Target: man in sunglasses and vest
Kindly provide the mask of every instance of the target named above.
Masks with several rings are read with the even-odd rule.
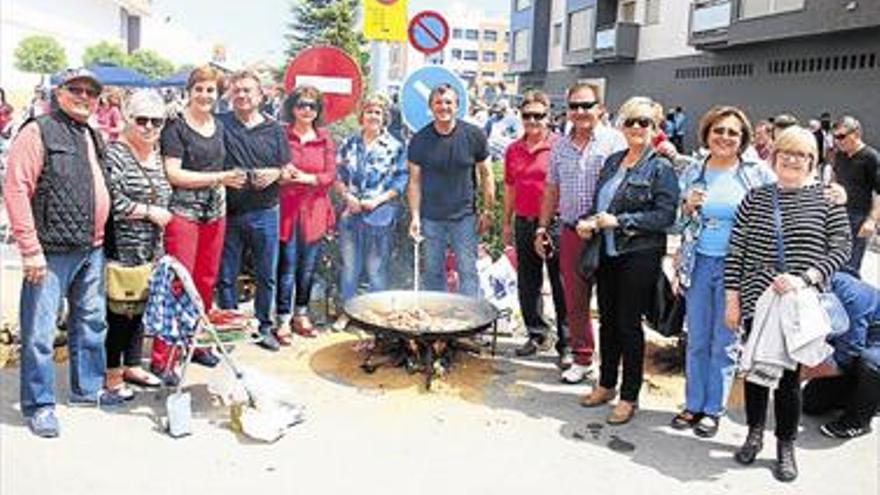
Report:
[[[535,231],[534,247],[539,256],[548,257],[547,247],[550,243],[548,230],[557,212],[561,226],[559,237],[559,266],[562,278],[569,332],[569,341],[575,362],[561,373],[562,382],[570,384],[582,383],[592,371],[592,361],[595,347],[590,312],[591,293],[594,280],[585,280],[578,272],[579,259],[584,243],[575,229],[578,219],[590,211],[600,170],[608,156],[627,147],[625,140],[619,132],[601,124],[603,112],[598,87],[591,83],[581,82],[570,87],[567,93],[567,118],[571,124],[571,131],[557,140],[551,149],[538,226]]]
[[[28,426],[35,435],[46,438],[59,436],[59,425],[55,413],[53,343],[57,317],[63,297],[67,299],[70,392],[69,403],[73,405],[118,405],[122,400],[119,396],[105,393],[102,387],[105,364],[105,301],[103,241],[110,200],[101,161],[103,146],[98,133],[87,124],[101,90],[101,84],[90,71],[73,68],[62,73],[55,93],[59,107],[24,124],[9,152],[4,197],[11,225],[22,259],[23,281],[20,298],[21,366],[20,381],[21,409]]]

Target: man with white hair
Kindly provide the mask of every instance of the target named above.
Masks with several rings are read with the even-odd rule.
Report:
[[[37,436],[49,438],[59,436],[59,425],[55,412],[55,368],[52,351],[57,316],[63,297],[68,301],[68,344],[70,356],[70,404],[118,405],[123,400],[117,395],[104,393],[105,341],[104,229],[110,209],[110,199],[101,162],[103,144],[99,135],[88,123],[102,86],[92,73],[83,68],[64,71],[55,92],[59,108],[27,122],[11,145],[3,197],[22,260],[23,282],[20,305],[21,355],[20,391],[22,413],[31,431]]]
[[[858,275],[868,241],[877,229],[879,219],[870,215],[874,194],[880,194],[880,154],[872,147],[862,141],[862,128],[858,120],[851,116],[845,116],[836,122],[833,128],[833,135],[837,150],[834,159],[834,175],[837,181],[845,190],[848,198],[846,206],[853,238],[852,254],[846,268],[851,274]]]

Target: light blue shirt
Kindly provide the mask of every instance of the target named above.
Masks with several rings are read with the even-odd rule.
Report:
[[[703,218],[703,229],[699,237],[696,248],[698,253],[706,256],[717,257],[722,257],[726,255],[734,221],[736,209],[748,191],[736,176],[736,168],[732,167],[728,170],[719,170],[707,169],[705,176],[707,187],[706,200],[701,209],[701,214]]]
[[[627,168],[621,165],[618,168],[614,176],[609,179],[602,187],[599,192],[596,206],[598,212],[607,212],[616,193],[626,176]],[[614,240],[614,233],[613,229],[603,229],[602,232],[605,251],[608,256],[618,256]]]

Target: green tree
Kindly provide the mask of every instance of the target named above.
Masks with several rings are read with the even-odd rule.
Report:
[[[173,73],[175,70],[174,64],[161,56],[154,51],[147,49],[138,49],[128,56],[128,66],[153,79],[165,77]]]
[[[128,56],[119,43],[105,40],[87,47],[84,51],[82,58],[83,65],[88,66],[97,63],[109,63],[119,66],[126,66],[128,61]]]
[[[36,35],[23,38],[14,51],[15,67],[24,72],[47,74],[59,71],[66,67],[67,63],[66,55],[63,47],[53,37]]]
[[[357,25],[361,0],[297,0],[291,9],[294,20],[288,24],[289,32],[285,37],[288,42],[287,55],[292,57],[305,48],[321,44],[329,44],[341,49],[353,57],[360,65],[362,72],[366,73],[369,55],[365,49],[366,40]]]

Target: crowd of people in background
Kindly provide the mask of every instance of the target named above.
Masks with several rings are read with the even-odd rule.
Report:
[[[528,339],[515,353],[522,358],[555,348],[562,383],[578,384],[598,375],[595,386],[580,401],[585,408],[612,405],[606,422],[621,425],[636,417],[642,385],[645,341],[642,319],[653,300],[670,233],[682,236],[674,257],[676,285],[687,301],[686,401],[670,425],[709,438],[719,430],[737,368],[744,375],[748,434],[734,459],[751,465],[762,449],[770,389],[774,396],[777,448],[774,476],[784,482],[798,477],[794,443],[802,410],[811,415],[839,407],[844,413],[820,429],[825,435],[847,439],[867,433],[880,399],[880,291],[877,280],[858,280],[864,249],[880,221],[880,154],[862,140],[862,126],[855,117],[824,114],[804,127],[789,113],[755,123],[737,106],[714,106],[699,119],[696,151],[689,155],[684,148],[688,118],[681,106],[666,114],[660,101],[634,95],[616,109],[607,108],[597,85],[577,82],[566,92],[564,119],[555,118],[549,96],[534,89],[462,121],[456,116],[464,98],[450,84],[433,87],[427,102],[434,121],[407,137],[394,99],[372,94],[357,107],[357,128],[337,143],[322,121],[322,93],[311,85],[267,93],[258,74],[244,70],[226,77],[208,65],[191,71],[183,104],[173,95],[143,89],[127,95],[105,89],[93,75],[81,69],[66,71],[54,92],[57,108],[45,108],[46,94],[39,90],[9,150],[3,196],[23,264],[21,405],[28,426],[39,437],[59,436],[51,351],[57,308],[63,295],[68,298],[71,402],[116,405],[134,396],[129,384],[148,387],[177,383],[178,347],[154,338],[148,370],[142,367],[144,306],[104,304],[104,260],[134,267],[170,254],[190,272],[204,307],[238,308],[237,282],[246,252],[252,256],[260,347],[273,351],[318,334],[309,305],[324,236],[337,231],[342,263],[338,274],[343,302],[355,296],[365,275],[368,291],[387,290],[393,229],[408,206],[408,234],[424,251],[424,289],[446,291],[446,252],[453,252],[460,294],[480,298],[477,264],[479,238],[492,228],[496,194],[492,159],[503,160],[502,241],[516,249],[519,301]],[[834,335],[817,321],[797,320],[796,312],[818,309],[819,293],[835,293],[849,317],[849,329]],[[12,138],[11,109],[0,92],[0,129],[4,143]],[[794,326],[815,334],[796,351],[784,344]],[[547,268],[556,320],[546,318],[541,291]],[[219,361],[210,351],[200,351],[193,360],[209,367]],[[591,310],[594,291],[598,305],[598,354]],[[507,139],[498,150],[491,143],[498,132]],[[343,316],[333,327],[343,330],[348,322]],[[221,99],[229,111],[217,112]]]

